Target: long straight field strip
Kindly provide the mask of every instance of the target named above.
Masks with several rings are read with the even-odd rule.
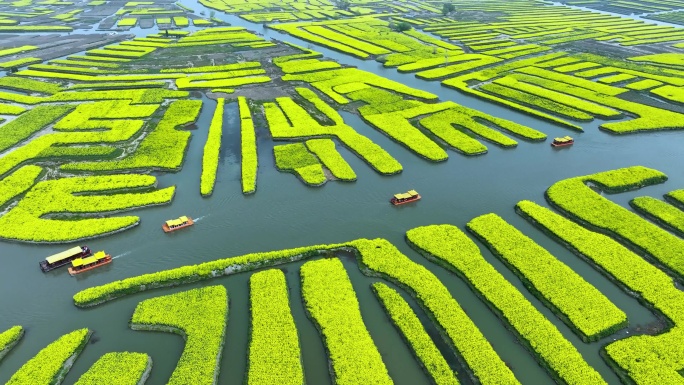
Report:
[[[537,359],[543,361],[546,367],[550,368],[550,374],[562,382],[570,384],[595,384],[606,383],[597,371],[590,367],[571,343],[565,339],[557,328],[547,319],[510,283],[483,258],[477,246],[462,232],[456,227],[447,225],[414,228],[406,233],[409,244],[426,257],[443,265],[463,278],[473,289],[481,295],[492,309],[504,320],[510,324],[525,343],[538,355]]]
[[[684,212],[678,207],[652,197],[645,196],[635,198],[630,201],[630,206],[638,212],[669,230],[673,231],[680,236],[684,236]]]
[[[304,383],[304,375],[301,358],[298,333],[290,310],[288,291],[285,276],[281,270],[273,269],[255,274],[250,277],[251,331],[249,350],[249,366],[247,376],[247,384],[252,385],[283,384],[300,385]]]
[[[331,366],[335,377],[335,383],[352,385],[361,383],[384,384],[392,384],[393,382],[371,337],[364,324],[354,290],[341,262],[337,259],[324,259],[305,263],[300,270],[302,285],[302,296],[308,313],[320,331],[327,349],[330,353]]]
[[[532,292],[558,315],[577,333],[586,341],[595,341],[626,326],[627,320],[625,313],[614,305],[594,287],[539,245],[495,214],[486,214],[468,222],[467,228],[487,245],[493,253],[515,272],[526,285],[532,288]]]

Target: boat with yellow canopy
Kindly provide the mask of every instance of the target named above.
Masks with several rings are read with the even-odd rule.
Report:
[[[554,147],[569,146],[575,143],[573,138],[569,136],[564,136],[566,137],[561,137],[555,138],[551,144]]]
[[[194,223],[192,219],[186,216],[182,216],[176,219],[166,221],[162,226],[163,231],[168,233],[174,231],[193,225]]]
[[[394,205],[400,205],[416,201],[421,199],[421,197],[416,190],[410,190],[405,193],[396,194],[390,199],[390,203]]]
[[[79,274],[86,272],[110,263],[113,261],[111,255],[107,254],[103,251],[98,251],[93,255],[88,257],[82,258],[78,258],[72,261],[72,266],[68,268],[69,274],[73,276]]]

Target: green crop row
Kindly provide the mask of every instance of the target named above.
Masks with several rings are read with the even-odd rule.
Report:
[[[128,140],[141,130],[144,121],[138,120],[113,120],[111,124],[110,130],[102,130],[87,132],[60,132],[50,133],[36,137],[31,141],[24,145],[16,148],[11,152],[0,158],[0,175],[3,175],[23,163],[32,162],[41,160],[41,156],[45,151],[49,152],[51,147],[56,147],[74,145],[82,146],[92,144],[114,143]]]
[[[180,335],[186,340],[185,347],[176,367],[167,383],[171,385],[190,384],[198,384],[213,385],[217,383],[220,369],[220,365],[228,316],[228,295],[226,289],[222,286],[210,286],[145,300],[138,304],[131,319],[131,328],[138,330],[162,331],[175,333]]]
[[[258,161],[257,144],[255,128],[247,100],[245,97],[238,97],[238,103],[240,118],[241,144],[241,177],[243,194],[250,194],[256,192],[256,186],[258,166]]]
[[[660,200],[650,197],[638,197],[631,200],[629,203],[633,208],[642,214],[678,234],[684,237],[684,212],[676,207]]]
[[[496,80],[495,83],[534,95],[536,97],[543,98],[560,103],[569,107],[577,109],[599,117],[613,119],[621,117],[622,114],[610,108],[592,103],[577,97],[547,89],[545,87],[548,83],[555,82],[552,80],[547,82],[538,80],[529,76],[514,75],[501,78]],[[542,86],[536,86],[532,84],[533,82]]]
[[[75,66],[86,67],[97,67],[109,69],[115,69],[120,67],[120,64],[98,61],[91,61],[68,59],[56,59],[50,61],[49,64],[59,64]]]
[[[0,126],[0,151],[4,151],[24,141],[33,135],[73,109],[73,105],[52,105],[46,105],[38,106],[22,114],[14,120]]]
[[[287,74],[281,78],[285,81],[303,81],[309,83],[314,87],[329,96],[336,102],[342,104],[350,103],[347,99],[333,90],[334,87],[345,84],[352,83],[361,83],[421,99],[430,100],[438,100],[437,96],[431,93],[413,88],[397,82],[388,79],[375,74],[354,68],[345,68],[341,69],[322,71],[300,74]]]
[[[442,78],[467,71],[487,65],[491,65],[500,61],[502,59],[492,56],[477,54],[464,54],[455,57],[450,61],[458,63],[436,68],[424,70],[416,74],[417,78],[428,80],[433,80]]]
[[[20,168],[8,176],[0,180],[0,208],[4,207],[15,198],[29,190],[43,174],[44,170],[40,167],[31,165]]]
[[[138,385],[144,383],[152,367],[152,360],[148,355],[143,353],[121,352],[116,352],[112,353],[107,353],[100,357],[78,380],[74,385]]]
[[[131,154],[124,158],[110,161],[71,163],[61,166],[61,170],[79,171],[143,170],[151,168],[156,170],[171,171],[178,171],[182,165],[190,136],[189,132],[177,129],[176,127],[182,127],[194,122],[198,117],[202,104],[202,100],[179,100],[171,103],[160,121],[142,140],[135,151]]]
[[[4,357],[19,341],[23,336],[25,331],[22,326],[14,326],[9,329],[1,333],[0,334],[0,362]]]
[[[209,129],[207,140],[204,147],[202,162],[202,170],[200,184],[200,191],[202,196],[210,196],[213,192],[218,168],[219,154],[223,129],[223,124],[224,106],[225,102],[224,98],[218,98],[216,107]]]
[[[38,47],[36,46],[28,45],[25,45],[21,46],[12,48],[0,49],[0,57],[12,55],[25,52],[32,51],[38,49]]]
[[[14,105],[12,104],[0,103],[0,115],[18,115],[26,111],[26,109],[20,106]]]
[[[121,231],[138,224],[140,219],[136,216],[97,218],[87,218],[75,221],[66,219],[48,219],[43,216],[83,215],[121,211],[143,206],[168,204],[173,197],[175,190],[174,186],[154,191],[135,193],[121,193],[127,190],[143,191],[153,189],[157,179],[151,176],[130,174],[126,175],[79,177],[43,181],[35,185],[18,204],[0,218],[0,238],[32,242],[65,242],[94,237],[113,232]],[[114,195],[94,195],[96,192],[115,191]],[[87,191],[89,195],[76,195]]]
[[[320,111],[336,123],[330,126],[321,124],[312,117],[299,105],[289,98],[277,98],[278,105],[265,110],[266,118],[268,122],[270,131],[274,139],[286,139],[324,137],[335,137],[376,170],[383,174],[395,174],[402,170],[401,165],[390,155],[386,151],[366,137],[361,135],[351,127],[345,124],[341,116],[331,107],[319,98],[313,91],[303,88],[298,88],[297,92]]]
[[[517,89],[502,85],[500,79],[492,83],[487,83],[480,86],[480,89],[499,96],[503,98],[511,100],[550,112],[565,117],[581,121],[589,121],[593,120],[593,116],[577,109],[550,99],[524,92]]]
[[[426,331],[421,322],[409,305],[401,296],[398,292],[383,283],[377,282],[372,285],[373,290],[391,319],[393,323],[409,343],[414,353],[437,385],[458,385],[459,383],[454,373],[445,359],[431,338]]]
[[[621,244],[605,235],[591,231],[547,209],[529,201],[521,201],[516,206],[519,213],[541,229],[552,235],[567,247],[595,264],[600,271],[651,307],[665,315],[673,324],[680,325],[684,313],[684,293],[676,287],[670,276]],[[643,335],[623,339],[608,345],[604,350],[608,362],[615,365],[617,372],[623,377],[623,381],[641,384],[674,384],[682,381],[679,372],[684,355],[677,341],[684,337],[681,326],[675,326],[665,333],[655,336]]]
[[[79,90],[83,89],[98,90],[109,90],[132,89],[155,88],[161,88],[165,87],[167,83],[163,81],[138,81],[136,82],[104,82],[82,83],[69,86],[68,90]]]
[[[337,259],[324,259],[305,263],[300,269],[302,296],[307,312],[320,331],[326,347],[334,376],[334,383],[342,385],[373,384],[393,384],[380,354],[364,324],[354,290],[341,262]]]
[[[305,141],[305,143],[309,151],[318,157],[320,161],[332,174],[335,178],[346,181],[352,181],[356,180],[356,174],[350,166],[338,152],[335,147],[335,143],[330,139],[313,139]]]
[[[0,62],[0,70],[6,70],[10,69],[14,67],[21,67],[26,66],[32,64],[39,63],[44,60],[40,58],[30,57],[18,59],[2,62]]]
[[[550,203],[564,212],[596,228],[644,251],[680,276],[684,276],[684,240],[643,219],[638,215],[614,203],[598,194],[590,187],[586,183],[596,184],[600,187],[609,191],[623,191],[663,182],[667,179],[666,175],[656,170],[639,166],[635,166],[586,176],[567,179],[556,183],[547,190],[546,195]]]
[[[298,38],[317,44],[319,44],[328,48],[360,58],[365,59],[369,57],[369,54],[359,49],[353,48],[353,46],[346,45],[322,36],[312,33],[300,28],[296,24],[284,25],[269,25],[269,27],[292,35]]]
[[[107,100],[78,104],[75,109],[60,120],[54,126],[55,131],[67,131],[94,130],[106,128],[111,128],[115,123],[110,119],[125,119],[148,118],[158,109],[159,105],[151,104],[131,105],[130,100]],[[67,107],[73,108],[73,106],[65,105]],[[35,109],[37,109],[46,106],[40,106]]]
[[[228,275],[243,271],[250,271],[258,268],[290,262],[313,256],[325,251],[343,247],[345,244],[331,244],[327,245],[316,245],[291,249],[249,254],[212,261],[133,277],[86,289],[76,293],[73,297],[75,305],[81,307],[89,307],[130,294],[152,289],[171,286],[183,283],[187,283],[214,278],[219,276]]]
[[[428,259],[436,262],[464,278],[471,286],[499,316],[513,327],[515,331],[535,353],[537,359],[545,363],[553,377],[567,384],[606,384],[601,375],[585,362],[581,355],[571,343],[565,339],[558,329],[538,310],[482,256],[478,247],[457,227],[449,225],[432,225],[409,230],[406,235],[409,244]]]
[[[62,87],[57,84],[14,76],[7,76],[0,78],[0,87],[12,89],[27,92],[38,92],[52,95],[61,91],[62,91]]]
[[[250,278],[250,291],[251,331],[249,347],[249,363],[247,377],[247,385],[269,385],[273,384],[292,385],[302,385],[304,381],[304,373],[301,358],[301,354],[297,329],[290,309],[287,284],[284,273],[277,269],[273,269],[253,274]]]
[[[681,190],[674,190],[664,195],[665,199],[674,205],[680,208],[684,208],[684,189],[679,189]]]
[[[293,144],[278,145],[273,148],[276,167],[281,171],[288,172],[292,172],[305,183],[312,186],[318,186],[326,183],[327,179],[320,161],[309,151],[304,143],[291,143]],[[264,106],[267,111],[272,104],[265,104]]]
[[[386,278],[406,289],[416,299],[430,317],[446,333],[447,339],[470,369],[477,380],[484,385],[519,384],[512,372],[494,350],[490,344],[447,289],[433,273],[423,266],[414,262],[400,252],[394,245],[383,239],[368,240],[362,239],[348,243],[359,252],[359,264],[367,274],[376,275]]]
[[[595,341],[626,326],[627,316],[599,291],[566,265],[557,259],[546,250],[495,214],[488,214],[476,218],[467,223],[467,228],[487,245],[497,257],[516,273],[530,290],[535,295],[565,321],[586,342]]]
[[[328,69],[333,69],[342,67],[337,62],[329,61],[322,61],[315,59],[306,59],[302,60],[291,60],[276,64],[281,68],[283,72],[287,74],[296,73],[303,73],[316,71]]]
[[[209,66],[187,67],[179,68],[167,68],[161,69],[160,73],[205,73],[214,72],[233,71],[251,69],[260,68],[262,63],[256,62],[241,62],[239,63],[225,64],[221,65]],[[260,73],[265,73],[263,72],[257,72]]]
[[[91,331],[87,329],[80,329],[62,336],[44,348],[28,361],[16,372],[12,376],[5,385],[44,385],[59,384],[70,369],[74,361],[83,349],[90,337]]]

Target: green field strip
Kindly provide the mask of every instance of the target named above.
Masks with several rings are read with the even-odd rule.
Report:
[[[543,120],[545,120],[578,130],[579,131],[583,131],[581,127],[556,117],[505,99],[484,93],[478,90],[469,88],[465,82],[457,78],[447,79],[441,83],[447,86],[451,87],[463,92],[485,100],[528,113],[528,114],[536,116]]]
[[[655,198],[645,196],[643,197],[636,197],[629,202],[630,206],[647,218],[652,220],[658,224],[680,236],[680,237],[684,237],[684,211],[672,205]]]
[[[278,145],[273,148],[276,168],[280,171],[293,173],[306,184],[312,186],[319,186],[327,182],[327,178],[325,174],[320,160],[309,151],[304,143],[292,143],[290,144]],[[277,108],[274,104],[265,104],[264,109]]]
[[[35,50],[36,50],[40,47],[29,45],[24,45],[22,46],[10,48],[0,49],[0,57],[2,57],[21,53],[28,52]]]
[[[360,258],[359,265],[370,270],[370,274],[386,278],[408,291],[425,310],[433,321],[441,327],[451,344],[479,382],[486,385],[520,384],[514,375],[492,348],[490,344],[437,277],[423,266],[414,262],[400,252],[395,246],[383,239],[367,240],[356,240],[349,245],[357,249]]]
[[[363,321],[355,292],[341,262],[337,259],[324,259],[305,263],[300,269],[302,296],[308,314],[319,330],[326,347],[334,376],[334,383],[342,385],[369,384],[393,384],[378,350]]]
[[[467,228],[488,246],[492,252],[496,256],[520,278],[528,289],[577,333],[586,342],[596,341],[627,326],[627,316],[598,290],[562,262],[558,260],[546,250],[495,214],[487,214],[468,221]]]
[[[152,359],[146,354],[142,353],[120,352],[107,353],[100,357],[78,380],[74,385],[99,385],[103,384],[114,385],[137,385],[144,383],[152,367]]]
[[[410,229],[406,235],[408,243],[422,255],[462,277],[470,286],[504,322],[509,323],[528,349],[533,351],[536,359],[542,362],[552,376],[560,382],[568,384],[597,384],[606,383],[598,372],[589,366],[577,350],[544,315],[540,312],[509,282],[490,264],[484,259],[477,246],[462,232],[456,227],[448,225],[435,225]]]
[[[482,123],[484,121],[496,126],[505,131],[518,134],[520,136],[527,136],[526,139],[535,140],[539,140],[539,137],[532,138],[534,134],[545,136],[536,130],[530,135],[523,130],[530,129],[512,122],[478,113],[475,111],[457,105],[444,111],[438,112],[420,121],[421,125],[446,142],[461,151],[467,154],[474,155],[482,152],[486,147],[482,150],[482,145],[477,146],[469,141],[465,141],[462,137],[455,132],[454,126],[465,129],[482,138],[503,147],[514,147],[518,145],[516,141]]]
[[[123,230],[138,224],[140,219],[136,216],[128,216],[81,219],[77,221],[65,219],[48,219],[43,217],[49,214],[74,214],[91,215],[98,212],[107,213],[128,210],[139,207],[168,204],[172,200],[175,190],[175,186],[153,191],[157,181],[153,176],[130,174],[128,175],[77,177],[42,181],[33,186],[21,201],[0,218],[0,223],[3,228],[0,232],[0,238],[40,243],[62,243],[89,238]],[[89,195],[78,195],[87,191]],[[112,190],[117,192],[112,196]],[[129,193],[124,191],[137,191]]]
[[[619,83],[622,82],[629,81],[636,78],[634,75],[626,74],[617,74],[615,75],[609,76],[598,79],[599,82],[607,84]]]
[[[64,105],[46,105],[38,106],[22,114],[15,119],[1,126],[0,127],[0,151],[4,151],[28,139],[34,134],[52,123],[72,110],[75,106],[66,104]]]
[[[200,181],[200,191],[201,195],[206,197],[212,194],[214,189],[218,169],[219,155],[221,145],[223,129],[223,122],[225,98],[218,98],[216,108],[209,127],[207,140],[204,147],[202,161],[202,171]]]
[[[671,277],[626,247],[605,235],[591,231],[547,209],[529,201],[522,201],[517,204],[516,210],[533,224],[552,236],[562,245],[588,260],[602,273],[633,295],[637,295],[642,303],[665,315],[675,326],[656,336],[644,335],[629,337],[613,343],[602,349],[601,354],[616,371],[623,381],[647,384],[656,378],[663,383],[677,383],[681,381],[681,376],[678,372],[684,355],[676,341],[684,336],[681,326],[684,303],[684,294],[675,286]]]
[[[86,329],[80,329],[64,335],[56,340],[40,351],[32,358],[28,361],[16,372],[15,372],[5,385],[46,385],[59,384],[69,371],[74,362],[86,345],[93,331]]]
[[[499,83],[487,83],[478,88],[492,94],[500,96],[505,99],[512,100],[535,108],[539,108],[566,118],[582,121],[589,121],[593,120],[593,116],[584,112],[553,100],[535,95],[502,85]]]
[[[250,278],[250,304],[251,320],[247,375],[247,385],[267,385],[271,384],[300,385],[304,384],[304,372],[301,357],[298,332],[291,311],[289,301],[289,295],[285,276],[281,270],[273,269],[253,274]]]
[[[540,68],[528,67],[516,69],[518,72],[550,80],[555,82],[564,83],[596,92],[611,96],[616,96],[625,92],[626,90],[616,87],[608,85],[599,84],[589,80],[577,78],[578,77],[562,74]]]
[[[605,118],[619,118],[621,113],[605,106],[599,105],[577,97],[572,96],[568,93],[556,92],[549,86],[548,81],[541,81],[530,76],[522,76],[516,74],[495,80],[495,83],[504,86],[523,92],[531,94],[537,97],[544,98],[585,112],[593,115]]]
[[[142,139],[135,152],[125,158],[108,161],[69,163],[61,166],[61,170],[76,171],[94,171],[103,172],[119,170],[141,170],[149,168],[162,171],[178,171],[182,165],[188,142],[191,135],[189,132],[177,129],[177,127],[182,127],[194,122],[198,116],[203,102],[197,100],[179,100],[171,103],[161,119],[151,131]]]
[[[568,179],[556,183],[547,190],[547,198],[553,206],[574,218],[578,219],[607,234],[617,237],[620,241],[644,251],[648,255],[673,271],[680,276],[684,276],[684,240],[675,236],[652,223],[645,220],[638,215],[616,204],[594,192],[586,183],[591,182],[608,191],[621,191],[664,182],[667,178],[664,174],[656,170],[636,166],[627,168]]]
[[[581,62],[579,63],[570,64],[556,67],[553,68],[554,71],[563,73],[572,72],[583,70],[590,68],[602,66],[598,63],[586,62]]]
[[[420,360],[423,368],[427,371],[436,385],[458,385],[459,383],[455,375],[429,335],[423,326],[420,320],[408,304],[397,291],[382,283],[378,282],[372,285],[373,290],[382,305],[395,326],[401,333],[410,346],[416,358]]]
[[[12,76],[6,76],[1,78],[0,79],[0,87],[29,93],[36,92],[51,95],[59,92],[63,90],[62,86],[52,83],[25,78]]]
[[[0,333],[0,361],[16,346],[24,335],[25,329],[21,326],[14,326]],[[4,181],[0,181],[0,185],[2,185]],[[0,202],[3,200],[0,198]]]
[[[335,143],[330,139],[313,139],[305,141],[305,143],[309,151],[318,157],[320,161],[332,174],[337,179],[345,181],[354,181],[357,177],[355,173],[351,167],[338,152],[335,147]]]
[[[228,295],[224,286],[210,286],[153,298],[142,301],[136,307],[130,322],[131,329],[137,330],[158,331],[179,334],[185,341],[185,347],[176,367],[167,383],[171,385],[188,384],[198,384],[215,385],[218,381],[228,315]]]
[[[250,194],[256,191],[258,163],[257,142],[255,129],[248,103],[246,97],[238,97],[238,105],[240,118],[241,146],[241,182],[243,194]]]
[[[330,117],[336,124],[332,126],[322,125],[310,116],[304,109],[289,98],[277,98],[278,108],[270,107],[264,110],[270,132],[274,139],[286,139],[322,137],[335,137],[374,169],[383,174],[393,174],[401,171],[402,167],[390,154],[366,137],[359,134],[351,127],[345,124],[340,115],[308,89],[298,89],[297,91],[306,99],[315,105],[317,109]],[[288,121],[283,110],[288,110],[290,116],[297,116],[295,120]]]
[[[639,91],[646,90],[662,85],[662,83],[658,81],[650,79],[646,79],[642,80],[636,81],[635,82],[627,84],[624,86],[627,88]]]

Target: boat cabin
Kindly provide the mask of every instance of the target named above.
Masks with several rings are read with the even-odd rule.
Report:
[[[194,223],[192,219],[186,216],[182,216],[177,219],[169,220],[165,222],[162,226],[163,232],[169,232],[181,229],[182,228],[193,225]]]
[[[72,261],[72,265],[69,269],[69,273],[72,275],[78,274],[82,272],[87,271],[100,266],[108,263],[112,261],[111,256],[107,254],[103,251],[99,251],[91,256],[83,258],[78,258]]]
[[[552,146],[563,146],[570,145],[574,143],[574,139],[573,138],[569,136],[564,136],[566,137],[560,137],[554,138],[554,141],[552,142]]]
[[[186,216],[182,216],[177,219],[171,220],[166,221],[166,225],[167,225],[169,229],[172,229],[180,227],[188,224],[190,219]]]
[[[88,257],[88,256],[92,255],[92,251],[86,246],[77,246],[72,248],[48,257],[43,261],[39,262],[40,267],[43,272],[47,272],[54,269],[68,265],[72,261],[78,258]]]
[[[417,200],[421,198],[417,191],[413,190],[409,190],[407,193],[403,193],[397,194],[396,193],[390,201],[390,202],[395,205],[411,202]]]

